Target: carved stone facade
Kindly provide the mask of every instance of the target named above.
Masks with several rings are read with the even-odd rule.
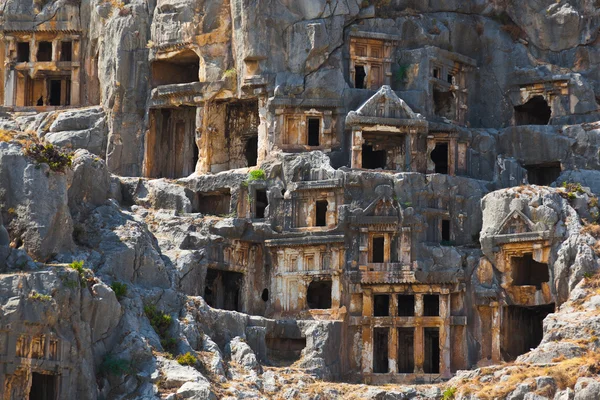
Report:
[[[75,107],[80,105],[80,76],[81,72],[80,47],[81,32],[71,30],[67,31],[4,31],[4,56],[5,64],[9,67],[4,69],[4,105],[8,107],[34,107],[37,111],[52,109],[58,107]]]
[[[42,326],[15,322],[7,326],[0,327],[0,383],[0,397],[8,399],[26,398],[28,393],[31,397],[54,399],[69,397],[71,390],[72,366],[70,344],[58,337],[56,333],[45,331]]]

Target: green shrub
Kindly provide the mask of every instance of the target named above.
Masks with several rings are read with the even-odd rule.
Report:
[[[30,299],[40,301],[46,302],[47,301],[51,301],[52,299],[53,298],[49,295],[47,295],[41,294],[35,291],[32,291],[29,296]]]
[[[160,338],[161,345],[165,351],[172,353],[176,348],[177,340],[169,335],[168,331],[172,323],[172,317],[164,312],[160,311],[153,305],[144,305],[144,311],[151,325]]]
[[[123,283],[116,281],[111,284],[111,288],[114,292],[118,300],[120,300],[127,295],[127,285]]]
[[[266,179],[266,175],[264,170],[260,169],[250,171],[246,180],[247,183],[258,180],[262,180]]]
[[[80,277],[81,282],[84,286],[86,283],[86,270],[84,267],[84,263],[83,259],[78,261],[74,261],[70,263],[68,267],[77,271]]]
[[[197,358],[189,352],[185,353],[185,354],[177,356],[176,360],[180,365],[193,366],[198,362]]]
[[[65,168],[72,166],[72,154],[55,147],[51,144],[45,144],[33,143],[26,147],[23,151],[25,155],[33,159],[38,164],[44,163],[48,164],[51,170],[58,172],[64,172]]]
[[[102,362],[100,366],[100,372],[107,375],[121,375],[131,373],[133,369],[130,361],[123,359],[116,358],[114,355],[108,354],[104,356],[104,357]]]
[[[69,264],[69,268],[76,270],[78,273],[83,274],[85,271],[84,267],[83,269],[84,263],[83,259],[78,261],[74,261]]]
[[[442,399],[445,400],[453,400],[457,391],[457,390],[455,387],[451,387],[444,390]]]

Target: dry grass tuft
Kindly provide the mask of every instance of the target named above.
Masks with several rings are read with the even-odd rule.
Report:
[[[593,237],[599,240],[600,236],[600,224],[595,223],[592,223],[584,225],[580,232],[583,234],[589,234]]]
[[[554,364],[542,366],[527,364],[515,364],[513,368],[508,369],[503,381],[494,377],[492,381],[483,383],[481,381],[465,382],[465,387],[459,387],[459,393],[464,394],[466,390],[474,392],[477,397],[483,399],[505,399],[520,383],[533,383],[534,378],[541,376],[549,376],[553,378],[559,390],[563,390],[567,388],[573,388],[578,378],[582,376],[593,376],[600,368],[600,354],[591,350],[582,356],[569,359],[564,359],[564,357],[557,357]]]
[[[35,134],[31,134],[19,131],[0,129],[0,142],[9,142],[14,141],[19,143],[27,147],[30,143],[39,142]]]

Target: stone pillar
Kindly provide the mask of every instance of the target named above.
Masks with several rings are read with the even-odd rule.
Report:
[[[368,228],[360,228],[359,233],[359,266],[366,265],[369,263],[368,255],[369,255],[368,239],[369,237],[368,232]]]
[[[352,135],[352,147],[351,152],[352,150],[351,161],[351,168],[362,168],[362,147],[363,143],[362,132],[361,130],[353,130]]]
[[[392,235],[388,233],[385,233],[384,236],[384,263],[389,263],[391,259],[391,247]]]
[[[370,324],[370,317],[373,317],[372,295],[372,291],[366,288],[363,292],[363,320],[368,320],[369,323],[364,323],[362,329],[362,373],[367,374],[372,373],[373,367],[373,357],[372,328]]]
[[[399,257],[399,261],[404,265],[411,265],[411,249],[412,245],[411,236],[411,227],[401,227],[401,234],[399,242],[399,247],[398,251]]]
[[[498,363],[502,361],[501,350],[501,331],[502,313],[503,309],[501,305],[497,302],[490,303],[492,314],[492,341],[492,360],[494,363]]]
[[[398,344],[398,331],[396,327],[393,326],[389,328],[388,337],[388,363],[389,373],[397,373],[397,366]]]
[[[268,116],[268,112],[267,105],[268,97],[266,93],[259,95],[258,98],[258,108],[259,118],[260,122],[258,128],[258,146],[257,165],[261,166],[260,165],[267,157],[269,151],[268,128],[267,120]]]
[[[336,227],[337,223],[336,216],[337,212],[337,208],[335,192],[329,192],[327,196],[327,202],[328,202],[326,214],[326,220],[327,228],[332,229]]]
[[[452,375],[451,370],[451,354],[450,309],[450,295],[446,293],[444,294],[440,294],[440,316],[442,320],[442,324],[440,327],[440,334],[439,338],[440,342],[440,371],[442,378],[447,379],[451,378]]]
[[[405,166],[404,171],[407,172],[413,172],[411,171],[411,167],[412,145],[411,147],[412,139],[411,141],[412,132],[409,132],[409,133],[405,135]]]
[[[52,44],[52,48],[51,61],[55,62],[55,63],[59,61],[60,59],[60,41],[57,39],[56,39],[51,42]]]
[[[435,172],[435,164],[431,159],[431,153],[435,148],[435,140],[434,136],[428,134],[427,139],[427,150],[426,155],[427,169],[425,173],[430,174]]]
[[[414,334],[414,352],[415,374],[423,374],[424,372],[423,368],[424,362],[424,330],[422,325],[422,321],[421,317],[423,316],[423,294],[415,294],[415,313],[416,319]]]
[[[70,104],[72,106],[80,106],[80,83],[79,79],[80,73],[80,67],[73,67],[71,74],[71,81]]]
[[[16,85],[16,74],[15,70],[11,69],[9,65],[5,69],[4,94],[4,106],[8,107],[16,105],[14,104]]]
[[[340,272],[335,270],[332,274],[332,299],[331,308],[336,309],[340,307],[341,301],[341,293]]]
[[[198,161],[196,168],[196,173],[202,174],[210,172],[211,159],[210,138],[210,128],[208,125],[208,120],[207,115],[212,112],[213,112],[211,104],[206,102],[201,106],[197,107],[196,114],[196,124],[198,131],[196,142],[197,142],[199,152]]]
[[[452,138],[449,140],[448,147],[448,174],[452,176],[456,176],[456,166],[457,162],[456,151],[457,141],[456,143],[456,138]]]
[[[37,47],[37,42],[35,39],[35,34],[30,40],[30,56],[29,58],[30,62],[37,62],[37,51],[38,45]]]

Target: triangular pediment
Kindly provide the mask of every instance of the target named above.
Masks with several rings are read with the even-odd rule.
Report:
[[[499,229],[497,230],[496,235],[516,234],[532,232],[534,231],[534,224],[525,214],[518,210],[513,210],[502,222]]]
[[[355,111],[351,112],[358,116],[363,117],[387,118],[396,119],[424,119],[424,117],[416,113],[410,108],[406,102],[397,96],[390,86],[384,85],[370,98]]]
[[[392,186],[382,185],[374,189],[378,195],[364,210],[362,214],[363,216],[384,217],[398,217],[399,213],[398,208],[394,205],[393,192]]]

